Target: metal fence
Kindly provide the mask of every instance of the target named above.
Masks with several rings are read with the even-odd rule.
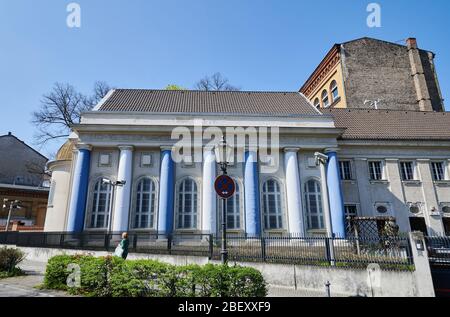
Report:
[[[323,266],[335,265],[340,267],[363,268],[372,263],[379,264],[382,269],[389,270],[414,270],[410,244],[408,237],[382,237],[370,238],[352,237],[342,238],[290,236],[271,236],[251,237],[243,235],[230,235],[228,239],[229,261],[247,261],[292,264]],[[129,239],[130,243],[129,252],[157,254],[204,256],[216,260],[220,259],[220,239],[209,234],[180,234],[166,235],[147,233],[129,233]],[[92,232],[76,233],[0,232],[0,244],[8,244],[26,247],[54,248],[84,250],[106,251],[113,252],[122,237],[120,233],[107,234],[103,232],[98,233]]]
[[[450,265],[450,236],[425,236],[425,239],[427,247],[429,260],[431,264],[437,264]]]

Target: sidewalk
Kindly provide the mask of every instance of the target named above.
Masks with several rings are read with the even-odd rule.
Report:
[[[29,261],[26,260],[18,266],[28,275],[23,276],[4,279],[0,279],[0,297],[65,297],[69,296],[65,292],[59,291],[37,289],[36,286],[41,285],[43,282],[46,263]]]

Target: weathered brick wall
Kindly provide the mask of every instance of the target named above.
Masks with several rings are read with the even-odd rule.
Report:
[[[358,40],[342,44],[343,72],[345,84],[347,103],[347,108],[367,108],[369,105],[364,106],[364,100],[381,100],[378,104],[379,109],[408,110],[420,110],[417,100],[417,96],[411,74],[411,68],[407,47],[377,40],[364,38],[364,39]],[[424,64],[426,76],[429,87],[435,89],[430,94],[434,103],[433,107],[440,108],[440,101],[438,95],[435,81],[433,79],[434,75],[429,62]]]

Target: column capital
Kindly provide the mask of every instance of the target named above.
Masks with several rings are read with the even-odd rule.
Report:
[[[296,147],[298,148],[294,147],[287,147],[283,149],[285,153],[290,152],[294,152],[296,153],[300,151],[300,148]]]
[[[160,145],[160,150],[163,151],[172,151],[173,146],[169,145],[162,145],[161,147]]]
[[[91,151],[92,149],[92,145],[83,143],[77,143],[75,146],[76,149],[79,150],[86,150]]]
[[[336,147],[330,147],[332,148],[328,148],[324,149],[324,153],[326,154],[330,153],[334,153],[332,152],[336,153],[340,151],[340,149]]]
[[[128,145],[119,145],[118,148],[122,151],[132,151],[134,150],[134,146]]]

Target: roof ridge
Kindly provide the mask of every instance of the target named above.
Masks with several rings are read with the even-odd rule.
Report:
[[[139,88],[115,88],[115,91],[148,91],[169,92],[177,92],[181,93],[188,92],[212,93],[264,93],[285,94],[298,94],[298,91],[274,91],[260,90],[262,91],[254,90],[242,90],[222,91],[218,91],[212,90],[208,91],[202,90],[183,89],[177,90],[157,89]]]

